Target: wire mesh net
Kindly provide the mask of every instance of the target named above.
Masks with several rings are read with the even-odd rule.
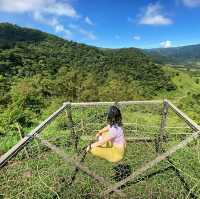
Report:
[[[118,105],[121,111],[123,119],[123,126],[127,144],[125,155],[122,161],[118,163],[112,163],[94,156],[88,153],[81,164],[96,176],[101,178],[102,182],[98,182],[86,172],[76,168],[75,162],[79,163],[84,153],[83,147],[88,145],[90,141],[95,140],[95,136],[96,132],[107,124],[106,119],[109,105],[87,106],[73,106],[61,114],[49,125],[41,133],[40,138],[45,140],[63,152],[67,156],[67,161],[62,159],[60,156],[36,139],[30,143],[0,171],[0,195],[4,198],[99,198],[102,192],[109,187],[122,180],[136,170],[159,155],[156,150],[156,141],[160,131],[160,127],[163,105],[161,104],[130,104],[128,105]],[[122,186],[119,188],[128,198],[198,198],[200,189],[198,169],[200,165],[199,140],[195,140],[184,148],[178,151],[171,157],[166,159]],[[160,146],[164,152],[184,139],[193,132],[170,108],[168,112],[166,126],[164,129],[165,138]],[[108,196],[110,198],[120,198],[119,194],[111,192]],[[71,113],[72,118],[68,117]]]

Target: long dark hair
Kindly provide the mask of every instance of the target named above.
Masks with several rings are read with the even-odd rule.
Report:
[[[107,117],[107,123],[111,125],[109,126],[114,126],[119,125],[117,126],[122,126],[122,118],[120,110],[115,106],[111,106],[109,109]]]

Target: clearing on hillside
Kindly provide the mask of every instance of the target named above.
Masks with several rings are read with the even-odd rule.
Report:
[[[93,156],[88,153],[82,163],[81,161],[82,155],[84,155],[83,147],[89,144],[90,141],[94,139],[96,132],[101,128],[106,125],[106,117],[108,108],[114,102],[84,103],[65,103],[63,108],[49,124],[44,128],[38,129],[33,136],[27,135],[32,141],[28,144],[13,158],[5,165],[1,164],[2,168],[0,171],[0,198],[22,198],[102,198],[106,196],[109,198],[162,198],[198,198],[200,195],[200,176],[199,172],[200,164],[200,144],[197,138],[200,130],[199,126],[195,123],[170,102],[166,100],[163,101],[142,101],[120,102],[114,104],[119,107],[122,113],[124,130],[127,142],[126,154],[120,164],[129,165],[132,175],[125,179],[117,179],[121,182],[116,181],[115,174],[113,168],[119,163],[111,163]],[[6,154],[0,158],[0,164],[5,158]]]

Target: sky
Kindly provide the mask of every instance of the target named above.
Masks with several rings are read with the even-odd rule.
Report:
[[[0,22],[7,22],[19,25],[19,26],[35,28],[56,35],[65,39],[100,47],[107,48],[137,47],[138,48],[156,48],[160,47],[164,48],[188,45],[193,44],[200,44],[200,0],[114,0],[0,0]]]

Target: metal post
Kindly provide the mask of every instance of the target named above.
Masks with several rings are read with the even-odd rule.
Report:
[[[166,124],[167,119],[168,109],[169,106],[167,101],[165,100],[164,99],[163,106],[162,114],[161,118],[161,122],[160,126],[159,133],[156,139],[156,152],[160,153],[163,152],[162,146],[162,142],[165,141],[166,141],[166,134],[165,130]]]
[[[24,132],[21,128],[20,124],[18,123],[16,123],[16,127],[18,131],[20,138],[21,139],[23,139],[25,135],[24,136]],[[23,148],[25,149],[23,149],[25,153],[27,159],[28,158],[29,160],[29,155],[26,147]]]
[[[70,103],[67,108],[66,111],[67,116],[68,120],[68,128],[69,128],[71,132],[68,140],[68,146],[70,146],[74,145],[74,148],[77,152],[78,144],[78,136],[75,130],[74,125],[73,119],[72,116],[72,112],[71,103]]]

